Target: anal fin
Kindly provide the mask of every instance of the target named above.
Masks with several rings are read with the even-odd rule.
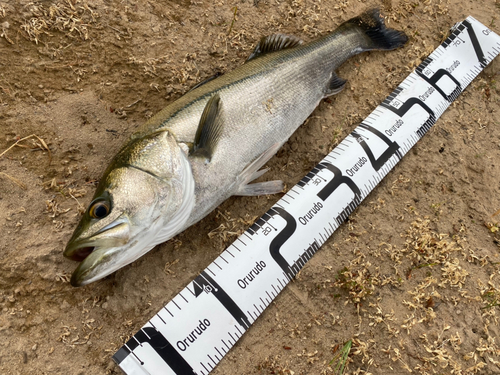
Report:
[[[284,183],[280,180],[275,180],[273,181],[269,181],[258,183],[249,184],[241,186],[239,190],[234,194],[241,196],[251,196],[270,195],[282,192],[284,188]]]
[[[280,180],[249,184],[252,181],[263,175],[268,169],[259,170],[263,166],[273,157],[282,145],[279,143],[274,144],[251,163],[242,171],[237,180],[239,186],[234,195],[251,196],[266,195],[279,193],[283,190],[284,186],[283,182]]]
[[[347,80],[344,79],[339,77],[335,72],[332,72],[332,76],[328,82],[325,92],[325,97],[326,97],[337,94],[342,91],[346,84]]]

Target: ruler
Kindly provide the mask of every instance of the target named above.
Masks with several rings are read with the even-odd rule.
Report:
[[[126,374],[205,375],[209,373],[282,290],[360,203],[428,130],[471,81],[500,53],[500,37],[471,16],[453,27],[450,36],[428,57],[349,135],[296,185],[151,319],[112,357]]]

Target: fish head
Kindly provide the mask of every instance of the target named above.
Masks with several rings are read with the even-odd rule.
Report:
[[[144,138],[133,140],[123,148],[113,160],[101,180],[92,201],[80,221],[66,247],[64,257],[81,262],[72,275],[71,282],[72,286],[82,286],[102,278],[137,259],[158,244],[169,239],[182,230],[194,205],[194,182],[189,163],[186,156],[169,132],[161,132]]]

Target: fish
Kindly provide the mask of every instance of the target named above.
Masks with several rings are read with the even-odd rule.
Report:
[[[403,46],[409,39],[404,33],[387,27],[378,9],[371,9],[339,25],[333,32],[308,43],[294,36],[278,34],[263,37],[245,62],[233,70],[196,86],[143,124],[130,136],[106,169],[97,187],[93,198],[64,250],[64,257],[80,262],[71,277],[71,286],[82,286],[103,278],[137,259],[157,245],[170,239],[202,219],[229,197],[234,195],[255,196],[283,192],[283,181],[252,182],[268,170],[261,169],[315,109],[322,99],[338,93],[345,87],[347,81],[336,74],[336,69],[353,55],[372,50],[392,50]]]

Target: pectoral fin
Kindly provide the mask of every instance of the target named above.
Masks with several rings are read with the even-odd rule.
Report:
[[[214,94],[207,103],[205,108],[202,114],[198,128],[195,137],[193,148],[191,155],[196,156],[204,156],[209,162],[212,157],[213,153],[222,134],[221,102],[219,94]]]

